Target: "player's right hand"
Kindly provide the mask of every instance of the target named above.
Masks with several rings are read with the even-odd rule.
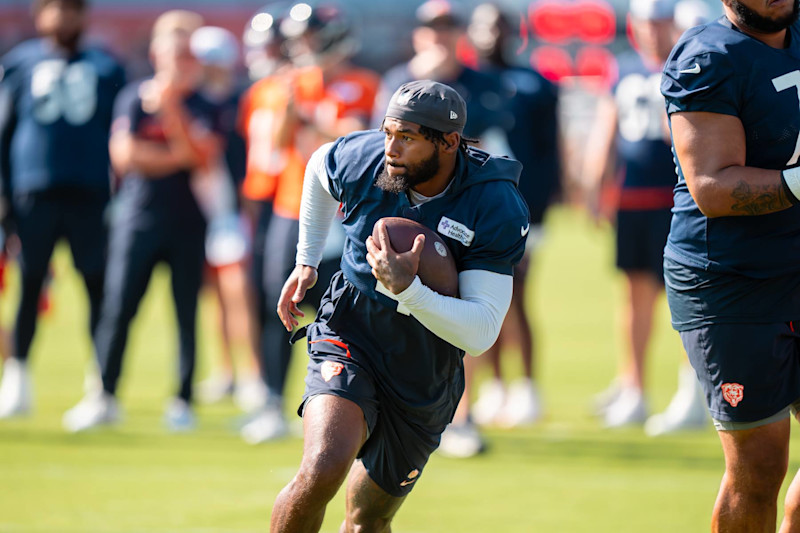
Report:
[[[278,314],[287,331],[291,332],[293,328],[299,324],[298,320],[294,317],[305,317],[304,313],[299,309],[298,305],[303,299],[307,290],[314,286],[318,278],[317,269],[313,267],[305,265],[296,265],[283,287],[280,296],[277,308]]]

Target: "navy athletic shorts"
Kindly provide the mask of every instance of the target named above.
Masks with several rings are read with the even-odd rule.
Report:
[[[718,421],[745,423],[766,419],[785,409],[800,398],[800,324],[796,322],[781,323],[752,324],[734,323],[715,324],[680,332],[682,341],[704,390],[711,417]]]
[[[363,411],[368,430],[368,437],[358,455],[371,478],[386,492],[396,497],[403,497],[411,491],[430,457],[439,445],[441,435],[452,416],[443,416],[440,425],[420,426],[410,421],[401,410],[385,401],[366,370],[345,356],[321,352],[310,354],[305,382],[306,386],[302,404],[298,411],[301,415],[307,401],[316,396],[326,394],[342,397],[356,403]]]
[[[663,253],[670,227],[671,219],[671,211],[667,209],[647,211],[631,211],[621,210],[617,213],[616,230],[616,266],[623,271],[643,271],[652,272],[663,284]]]
[[[446,393],[427,405],[407,404],[387,387],[392,380],[369,366],[370,354],[360,347],[361,342],[344,339],[336,330],[335,325],[344,322],[352,323],[363,310],[349,298],[349,292],[356,290],[350,285],[341,283],[341,274],[337,274],[323,298],[315,323],[308,327],[309,360],[303,400],[297,412],[302,416],[304,407],[309,399],[324,394],[339,396],[357,404],[363,412],[368,430],[368,437],[358,454],[371,479],[386,492],[396,497],[403,497],[411,491],[419,478],[430,456],[439,445],[442,432],[452,419],[463,389],[463,374],[457,373]],[[358,333],[350,332],[354,337],[358,340]],[[359,292],[358,298],[365,300]]]

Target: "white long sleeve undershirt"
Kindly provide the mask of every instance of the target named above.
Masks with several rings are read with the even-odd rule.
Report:
[[[330,194],[325,165],[325,157],[333,143],[326,143],[316,150],[310,158],[305,171],[299,221],[299,234],[296,257],[296,264],[318,267],[322,259],[325,241],[339,204]]]
[[[459,273],[459,298],[444,296],[423,285],[418,277],[401,293],[392,296],[387,289],[381,292],[394,298],[427,329],[444,340],[474,356],[480,355],[493,345],[499,334],[502,323],[510,305],[513,288],[513,277],[484,270],[468,270]],[[332,143],[328,143],[315,151],[306,168],[301,204],[299,238],[295,263],[315,267],[319,265],[327,234],[339,204],[330,194],[324,159]]]
[[[468,270],[459,273],[459,287],[460,299],[441,295],[422,284],[417,275],[410,286],[396,296],[397,300],[402,303],[419,322],[436,335],[473,356],[480,355],[491,347],[497,339],[504,319],[510,305],[513,289],[513,277],[484,270]]]

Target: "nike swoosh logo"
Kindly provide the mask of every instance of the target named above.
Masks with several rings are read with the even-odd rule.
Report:
[[[530,224],[523,228],[521,228],[521,236],[524,237],[528,234],[530,228]]]
[[[688,74],[698,74],[701,72],[701,68],[698,63],[695,63],[693,67],[689,68],[690,69],[679,70],[679,73]]]
[[[399,486],[404,487],[410,485],[416,481],[416,479],[412,479],[414,480],[405,480],[399,484],[401,485]]]

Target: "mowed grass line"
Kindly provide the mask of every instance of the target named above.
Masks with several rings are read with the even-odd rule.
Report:
[[[546,241],[537,257],[528,295],[536,316],[540,380],[548,414],[539,426],[522,430],[487,429],[489,453],[470,460],[452,460],[435,455],[395,521],[395,532],[667,532],[708,530],[709,515],[724,466],[714,430],[655,439],[646,438],[638,428],[606,432],[588,413],[589,399],[611,381],[621,343],[618,329],[623,287],[613,268],[613,242],[608,228],[595,229],[580,213],[562,207],[551,213]],[[0,422],[0,532],[128,533],[133,532],[211,533],[265,531],[273,499],[297,469],[303,444],[298,436],[256,448],[241,443],[235,430],[242,417],[231,403],[198,407],[200,426],[192,435],[168,435],[161,421],[164,404],[175,387],[176,339],[168,271],[158,269],[132,329],[120,396],[126,419],[118,428],[81,435],[64,434],[59,419],[82,395],[83,374],[92,350],[85,333],[86,305],[82,283],[72,268],[69,253],[62,246],[56,257],[52,312],[42,320],[32,353],[36,409],[30,418]],[[681,354],[680,340],[670,328],[666,304],[660,302],[648,376],[653,411],[663,409],[674,391]],[[217,338],[213,298],[204,294],[201,310],[199,379],[211,370]],[[293,360],[286,410],[292,413],[302,391],[305,357],[300,345]],[[344,513],[342,490],[329,507],[322,531],[337,532]],[[11,324],[16,293],[16,273],[12,271],[2,303],[2,323]],[[518,358],[510,347],[506,366],[510,376],[519,374]],[[798,469],[798,441],[794,437],[790,473]]]

